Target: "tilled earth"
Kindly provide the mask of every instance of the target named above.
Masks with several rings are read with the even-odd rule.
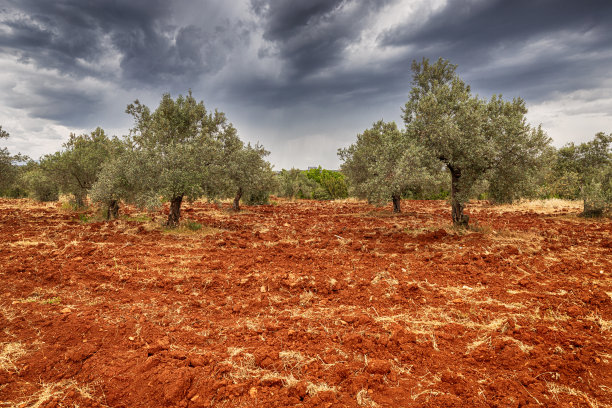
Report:
[[[183,217],[203,224],[202,230],[163,231],[159,224],[128,208],[128,215],[114,222],[91,222],[92,214],[79,214],[62,209],[59,205],[0,199],[0,407],[166,407],[314,407],[612,407],[612,221],[581,219],[576,206],[541,207],[495,207],[479,202],[467,206],[474,226],[466,232],[451,228],[448,204],[441,201],[404,201],[402,214],[356,202],[278,201],[269,206],[250,207],[238,214],[201,201],[184,206]]]

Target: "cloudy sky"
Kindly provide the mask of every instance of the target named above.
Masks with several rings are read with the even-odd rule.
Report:
[[[339,166],[336,150],[352,143],[357,135],[378,119],[401,121],[400,107],[406,102],[411,80],[410,63],[414,59],[443,57],[458,65],[458,73],[482,98],[501,93],[508,98],[520,96],[527,101],[530,122],[543,125],[556,146],[589,140],[598,131],[612,132],[612,1],[606,0],[237,0],[53,0],[0,0],[0,125],[12,135],[2,142],[13,153],[22,152],[34,158],[58,150],[71,132],[82,133],[101,125],[109,134],[125,135],[132,123],[124,108],[136,98],[155,109],[164,91],[176,96],[189,90],[210,109],[219,108],[233,122],[243,140],[262,143],[271,152],[270,159],[276,169],[320,165],[331,169]]]

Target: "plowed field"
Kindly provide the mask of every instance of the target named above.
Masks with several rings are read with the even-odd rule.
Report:
[[[249,207],[236,214],[207,203],[186,204],[182,216],[203,224],[201,231],[167,231],[130,209],[131,216],[112,222],[92,222],[55,204],[39,204],[25,200],[0,200],[0,407],[224,407],[611,407],[612,402],[612,221],[581,219],[576,206],[541,207],[533,206],[495,207],[480,202],[467,206],[474,227],[467,232],[451,229],[449,205],[440,201],[404,201],[402,215],[359,202],[282,201],[269,206]]]

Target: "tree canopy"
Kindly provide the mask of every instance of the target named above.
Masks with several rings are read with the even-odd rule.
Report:
[[[326,169],[324,169],[320,166],[316,167],[303,172],[307,178],[317,183],[314,190],[312,192],[312,198],[328,200],[348,198],[348,189],[344,174],[340,172]]]
[[[274,185],[274,175],[271,165],[264,158],[270,153],[265,150],[263,146],[257,144],[253,146],[250,143],[245,145],[241,142],[234,150],[227,153],[224,158],[223,163],[225,163],[224,167],[221,172],[217,177],[224,182],[225,186],[220,193],[224,196],[229,196],[234,195],[233,208],[236,212],[240,210],[240,201],[244,196],[248,204],[264,204],[268,202],[269,194]]]

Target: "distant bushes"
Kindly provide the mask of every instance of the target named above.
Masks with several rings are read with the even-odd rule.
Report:
[[[38,164],[34,162],[31,162],[26,165],[21,177],[21,182],[30,197],[43,202],[57,201],[59,197],[59,188]]]
[[[293,168],[289,170],[283,169],[277,176],[277,195],[281,197],[305,199],[328,200],[346,198],[348,197],[348,188],[345,177],[341,172],[323,169],[320,167],[303,171]]]
[[[276,175],[277,179],[277,185],[278,189],[276,193],[280,197],[304,199],[305,198],[312,198],[313,193],[317,186],[316,182],[306,177],[305,172],[298,169],[293,168],[289,170],[282,169],[281,172]]]
[[[345,177],[341,172],[334,171],[323,169],[319,166],[318,168],[309,169],[305,174],[307,178],[317,183],[317,185],[313,193],[313,198],[321,200],[348,198],[348,189]]]

